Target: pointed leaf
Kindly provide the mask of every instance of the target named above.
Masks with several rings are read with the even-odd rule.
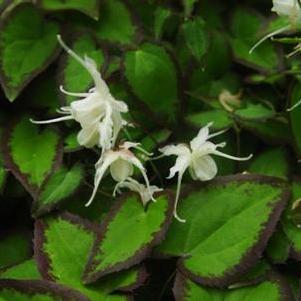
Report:
[[[34,242],[35,248],[35,257],[38,263],[38,267],[44,279],[54,281],[58,283],[66,285],[79,291],[86,296],[92,301],[118,301],[127,300],[127,297],[119,296],[108,296],[111,292],[117,289],[121,286],[129,284],[129,279],[133,278],[132,271],[125,271],[124,273],[114,275],[109,284],[105,282],[99,282],[93,285],[88,286],[82,285],[81,276],[84,270],[85,265],[88,259],[89,252],[92,246],[95,235],[95,231],[97,227],[89,222],[71,214],[66,213],[55,217],[49,217],[36,221],[35,230],[35,238]]]
[[[12,102],[19,95],[21,91],[34,77],[48,66],[51,61],[55,58],[58,53],[57,40],[56,36],[60,30],[56,22],[44,20],[39,11],[31,5],[26,4],[20,5],[9,14],[2,22],[0,36],[0,58],[1,67],[0,71],[1,79],[1,83],[8,99]]]
[[[102,225],[102,229],[98,234],[92,250],[92,252],[84,274],[84,280],[87,282],[92,282],[105,275],[128,268],[142,261],[150,252],[153,246],[159,243],[163,238],[172,217],[172,209],[173,205],[168,195],[162,194],[156,198],[157,202],[150,203],[146,211],[143,207],[139,198],[137,195],[131,195],[120,200],[114,208],[110,212],[106,220]]]
[[[61,65],[62,79],[62,84],[64,88],[68,91],[72,92],[79,93],[87,92],[94,82],[87,70],[83,68],[81,64],[68,54],[65,54],[64,59]],[[84,56],[86,55],[91,58],[95,61],[100,71],[104,64],[106,55],[102,48],[97,47],[96,42],[89,34],[83,34],[76,38],[72,45],[72,49],[80,56]],[[68,104],[76,98],[72,96],[65,95],[66,101]]]
[[[52,171],[55,166],[61,161],[62,153],[62,145],[59,134],[54,130],[47,128],[39,132],[39,126],[33,124],[29,121],[29,117],[25,115],[25,116],[9,129],[6,135],[4,152],[5,158],[5,163],[15,176],[32,195],[35,198],[38,191],[47,177]]]
[[[36,0],[37,3],[42,9],[51,11],[64,10],[77,10],[97,20],[99,16],[99,0],[78,0],[74,1],[46,0]]]
[[[289,195],[284,182],[275,178],[247,175],[237,175],[235,176],[220,177],[206,186],[188,193],[178,207],[179,216],[187,220],[185,224],[174,221],[168,231],[166,239],[159,247],[159,251],[165,255],[181,256],[179,267],[182,272],[198,283],[220,286],[226,285],[238,279],[240,275],[257,262],[263,251],[275,227]]]
[[[37,216],[46,213],[50,211],[54,208],[63,200],[69,197],[77,190],[80,185],[82,181],[84,176],[84,172],[83,168],[80,164],[76,164],[69,170],[64,167],[62,167],[54,173],[51,176],[47,182],[42,189],[38,199],[33,206],[33,211]]]
[[[204,20],[203,19],[199,17],[195,17],[194,19],[188,20],[183,24],[183,27],[184,37],[186,41],[187,46],[190,50],[193,56],[199,61],[201,61],[203,57],[206,53],[208,49],[209,42],[208,31],[206,28],[206,24]]]
[[[23,262],[17,265],[11,267],[0,273],[0,279],[8,279],[27,280],[40,279],[41,277],[39,271],[38,271],[36,263],[34,259],[30,259]]]
[[[95,28],[96,35],[100,40],[104,40],[112,43],[125,44],[131,44],[135,40],[136,34],[136,28],[133,22],[131,12],[125,3],[125,2],[118,0],[105,0],[102,6],[98,23]]]
[[[125,75],[133,93],[142,101],[147,104],[148,108],[154,113],[166,115],[170,120],[174,120],[176,112],[178,99],[178,81],[176,68],[170,56],[164,48],[150,43],[142,44],[139,49],[130,51],[126,53],[124,62],[125,68]],[[158,85],[158,83],[164,83],[164,85]]]

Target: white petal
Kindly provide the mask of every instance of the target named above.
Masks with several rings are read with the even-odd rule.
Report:
[[[103,151],[106,150],[111,149],[112,145],[113,131],[112,109],[110,105],[107,103],[106,102],[105,107],[106,107],[105,116],[101,122],[100,121],[99,128],[100,140],[99,144]]]
[[[53,119],[41,121],[37,121],[37,120],[30,119],[30,123],[31,122],[35,124],[47,124],[59,122],[64,121],[71,120],[74,118],[71,116],[65,116],[61,117]]]
[[[169,179],[174,177],[176,173],[184,173],[185,171],[188,167],[190,163],[191,157],[189,153],[189,156],[183,155],[184,156],[179,156],[176,160],[176,161],[175,165],[171,168],[170,169],[170,173],[168,177],[167,178]]]
[[[120,182],[125,181],[128,177],[132,176],[134,171],[133,166],[130,162],[126,161],[121,158],[119,158],[119,159],[112,163],[110,167],[110,172],[112,177],[116,182]]]
[[[98,145],[99,139],[98,125],[93,125],[92,126],[85,128],[81,129],[77,136],[77,139],[79,144],[88,148],[94,147],[94,146]]]
[[[194,150],[195,150],[201,147],[209,138],[209,129],[211,125],[212,127],[213,122],[210,122],[204,127],[200,129],[198,134],[190,143],[191,149]]]
[[[105,154],[98,162],[98,167],[96,170],[94,181],[94,188],[91,196],[89,200],[85,206],[89,206],[92,202],[96,194],[101,181],[106,171],[112,163],[118,159],[119,157],[118,153],[116,152],[111,152],[113,151],[105,153]]]
[[[190,154],[190,151],[187,145],[183,144],[179,144],[175,145],[169,145],[159,149],[159,151],[163,153],[166,156],[174,155],[178,156],[182,155],[186,155]]]
[[[196,180],[207,181],[212,179],[216,176],[217,172],[217,166],[213,158],[212,158],[208,155],[197,158],[191,161],[190,171],[192,178]]]

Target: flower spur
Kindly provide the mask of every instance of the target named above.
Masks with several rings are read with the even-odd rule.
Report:
[[[191,176],[194,180],[207,181],[213,179],[217,173],[217,165],[211,155],[215,155],[233,160],[242,161],[248,160],[253,156],[244,157],[240,158],[229,155],[222,152],[217,149],[226,146],[225,142],[217,144],[212,143],[208,140],[225,132],[224,131],[216,132],[218,133],[209,134],[209,129],[212,123],[210,123],[201,129],[196,137],[191,141],[189,146],[185,144],[169,145],[158,150],[166,156],[174,155],[177,156],[175,165],[170,169],[170,173],[167,179],[173,178],[177,172],[178,174],[178,178],[174,212],[174,217],[181,222],[185,222],[185,220],[180,218],[177,213],[177,205],[179,198],[182,179],[183,175],[188,168]]]

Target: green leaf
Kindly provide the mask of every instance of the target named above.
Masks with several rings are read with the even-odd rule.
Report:
[[[134,94],[142,101],[147,104],[148,108],[153,112],[166,115],[171,120],[175,120],[178,98],[178,83],[176,67],[169,55],[164,48],[150,43],[147,43],[140,46],[140,48],[136,50],[128,51],[125,56],[125,75]],[[160,85],[157,83],[164,83],[164,85]]]
[[[253,103],[247,102],[246,107],[237,110],[236,109],[234,113],[236,117],[246,120],[263,120],[267,119],[272,118],[275,116],[275,112],[270,108],[260,103]]]
[[[198,17],[195,18],[190,20],[187,20],[183,25],[183,31],[187,46],[190,50],[193,56],[199,61],[201,61],[203,57],[206,53],[208,48],[209,43],[209,39],[206,27],[206,23],[205,22],[202,18]]]
[[[253,12],[249,9],[238,8],[234,13],[231,26],[232,30],[231,46],[235,57],[237,61],[243,64],[256,70],[267,72],[271,73],[276,71],[278,67],[279,63],[279,58],[276,51],[271,42],[267,41],[262,44],[258,47],[250,54],[250,50],[260,38],[258,37],[258,33],[262,25],[264,20],[257,14]]]
[[[93,247],[90,258],[85,270],[83,278],[85,282],[93,282],[99,278],[110,273],[122,270],[140,262],[148,255],[154,245],[159,243],[163,238],[167,227],[172,217],[172,203],[167,195],[162,194],[156,198],[157,202],[152,202],[145,211],[138,196],[136,195],[131,195],[120,200],[116,206],[112,209],[98,234]]]
[[[69,0],[65,1],[57,0],[37,0],[37,3],[42,9],[51,11],[64,10],[77,10],[97,20],[98,20],[99,14],[99,0]]]
[[[23,231],[19,231],[14,233],[9,233],[0,240],[0,269],[2,269],[13,265],[23,261],[29,258],[31,254],[31,238],[28,232]]]
[[[112,43],[125,44],[132,44],[136,37],[136,28],[132,20],[131,12],[125,4],[124,2],[117,0],[105,0],[101,8],[99,20],[97,24],[95,29],[97,37],[101,40],[105,40]]]
[[[68,135],[67,136],[64,141],[64,152],[73,152],[77,151],[83,147],[78,143],[77,136],[78,132],[73,131]]]
[[[215,131],[227,129],[233,125],[233,121],[227,112],[223,110],[211,110],[209,111],[202,111],[198,113],[194,113],[189,115],[185,118],[188,123],[197,128],[205,127],[208,123],[213,122],[212,129],[217,130]]]
[[[176,301],[195,301],[199,300],[204,301],[225,301],[223,300],[231,301],[257,301],[261,300],[270,301],[281,301],[285,299],[291,297],[286,294],[288,288],[285,282],[275,277],[271,277],[267,280],[258,284],[230,290],[225,289],[221,289],[211,288],[200,286],[178,273],[176,279],[175,284],[173,289]]]
[[[290,142],[291,136],[290,129],[288,124],[286,120],[276,119],[271,119],[264,121],[249,121],[238,119],[238,123],[244,128],[250,131],[260,138],[266,143],[267,141],[273,143],[285,143]]]
[[[290,117],[290,121],[292,133],[294,141],[293,141],[295,148],[296,153],[297,151],[298,156],[301,156],[301,137],[300,133],[301,121],[301,106],[298,106],[289,113]],[[296,84],[293,89],[291,95],[290,99],[291,99],[290,105],[291,107],[295,105],[301,98],[301,84]]]
[[[153,152],[158,145],[163,143],[164,142],[169,138],[172,133],[171,131],[166,129],[161,129],[163,130],[156,131],[145,137],[140,141],[142,148],[149,152]]]
[[[171,15],[172,13],[170,9],[164,7],[158,6],[155,11],[154,14],[154,34],[156,39],[159,41],[163,33],[164,26],[166,22]]]
[[[62,78],[63,76],[62,84],[66,90],[77,93],[85,92],[93,85],[93,80],[88,72],[81,64],[68,54],[65,54],[65,58],[62,67]],[[83,34],[78,37],[72,44],[72,48],[78,55],[82,56],[86,55],[91,58],[95,61],[100,70],[105,61],[105,54],[103,49],[97,47],[96,43],[93,39],[89,34]],[[68,104],[75,99],[73,96],[67,96],[66,94],[65,99]]]
[[[11,267],[0,273],[0,279],[11,279],[26,280],[39,279],[41,278],[36,263],[34,259],[29,259],[17,265]]]
[[[62,144],[60,140],[59,134],[55,131],[49,128],[39,131],[39,126],[33,124],[29,121],[29,117],[25,115],[22,119],[17,122],[8,132],[5,150],[5,163],[16,177],[17,177],[26,189],[35,197],[37,192],[45,180],[52,171],[55,165],[56,165],[61,161],[62,149]]]
[[[240,274],[255,264],[261,255],[274,229],[289,195],[283,181],[268,177],[245,175],[234,175],[236,176],[220,177],[203,188],[195,190],[187,195],[178,206],[178,215],[187,220],[185,224],[174,221],[170,227],[165,240],[157,250],[164,255],[179,256],[183,257],[180,261],[179,266],[180,270],[197,282],[217,286],[224,286],[236,280]]]
[[[301,225],[300,216],[300,208],[299,204],[294,210],[293,208],[293,204],[298,201],[301,197],[301,183],[299,179],[295,179],[292,184],[292,197],[284,213],[282,220],[282,224],[283,230],[293,250],[293,257],[299,260],[301,259],[301,238],[300,223]]]
[[[50,211],[60,202],[65,199],[69,197],[77,190],[81,183],[84,176],[84,171],[82,166],[76,163],[69,171],[66,167],[62,167],[54,173],[51,176],[47,182],[42,189],[40,194],[38,200],[34,203],[33,208],[35,215],[40,215]]]
[[[38,74],[45,69],[58,53],[57,42],[56,36],[60,30],[56,22],[44,20],[39,11],[31,5],[20,5],[2,21],[2,29],[0,33],[0,58],[1,67],[0,71],[1,77],[1,83],[8,99],[12,102],[18,96],[23,88]]]
[[[195,3],[199,0],[182,0],[184,7],[184,12],[186,17],[189,17],[191,14],[193,10]]]
[[[3,301],[90,301],[90,300],[76,291],[70,289],[65,287],[48,281],[36,280],[17,280],[5,279],[0,281],[0,300]]]
[[[54,217],[48,217],[42,220],[37,220],[35,228],[35,256],[37,260],[39,269],[44,279],[48,279],[67,286],[77,290],[86,296],[92,301],[118,301],[127,300],[127,298],[120,295],[108,296],[111,292],[121,287],[129,285],[134,278],[135,281],[135,271],[131,270],[112,276],[111,280],[107,282],[99,282],[93,285],[86,286],[82,284],[81,277],[92,246],[95,234],[96,226],[76,216],[67,213]]]
[[[285,263],[287,259],[289,256],[290,249],[290,245],[288,240],[284,232],[280,226],[272,236],[268,244],[266,251],[268,257],[272,262],[276,264]]]
[[[277,148],[272,148],[268,150],[261,153],[257,156],[255,158],[251,164],[249,170],[251,173],[255,173],[269,176],[273,176],[281,178],[287,181],[289,174],[289,169],[288,154],[284,148],[279,147]]]

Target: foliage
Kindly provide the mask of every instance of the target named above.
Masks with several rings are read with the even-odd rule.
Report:
[[[301,8],[297,6],[292,16],[288,6],[280,12],[276,0],[253,1],[191,0],[66,0],[0,1],[0,73],[1,92],[0,132],[1,140],[0,165],[0,300],[19,301],[106,301],[132,300],[221,301],[300,301],[301,235],[301,111],[300,40]],[[91,99],[100,91],[113,101],[119,100],[112,123],[118,135],[108,150],[101,138],[107,133],[99,126],[95,135],[95,123],[89,120],[107,114],[94,108],[91,112],[71,110],[80,98]],[[103,80],[101,88],[97,87],[91,73],[66,47],[70,47],[84,62],[94,59],[96,72],[101,74]],[[56,118],[58,113],[63,114],[64,123],[37,125],[30,121]],[[192,141],[201,127],[205,132],[211,122],[210,133],[201,137],[203,145],[193,148]],[[103,153],[117,156],[102,174],[101,168],[113,157],[104,157]],[[177,164],[171,169],[174,158],[161,158],[159,150],[166,155],[177,155]],[[178,182],[165,177],[177,168]],[[186,223],[176,220],[175,203],[179,195],[178,214]],[[92,194],[95,171],[94,200],[90,207],[85,206]],[[226,154],[245,159],[245,162],[232,162]],[[123,141],[140,142],[140,147],[125,145]],[[265,36],[274,38],[265,40],[257,47],[252,47]],[[175,144],[174,153],[162,147]],[[225,146],[225,152],[219,154],[216,148]],[[184,147],[185,155],[176,153]],[[78,111],[85,116],[81,119],[77,116]],[[273,5],[278,15],[270,11]]]

